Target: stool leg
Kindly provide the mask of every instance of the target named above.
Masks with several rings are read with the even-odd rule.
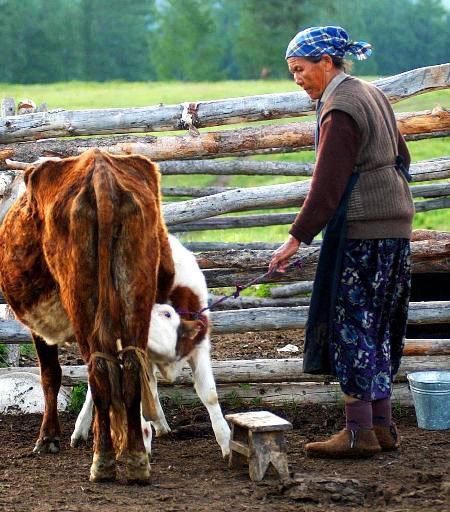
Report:
[[[285,480],[289,479],[289,474],[285,440],[283,432],[250,432],[249,437],[250,451],[249,472],[251,480],[256,481],[262,480],[271,462],[279,475],[280,479]]]
[[[232,449],[231,448],[229,456],[229,468],[239,468],[247,465],[248,461],[246,456]],[[239,441],[245,444],[248,444],[248,430],[240,427],[232,423],[231,428],[231,440]]]

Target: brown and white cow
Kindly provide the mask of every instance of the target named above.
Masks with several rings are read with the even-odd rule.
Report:
[[[173,284],[170,294],[170,300],[177,310],[173,309],[170,305],[155,304],[152,311],[148,341],[148,349],[151,355],[152,372],[158,368],[161,374],[169,381],[173,381],[186,360],[191,368],[195,390],[208,411],[215,436],[224,457],[229,454],[230,429],[222,414],[210,361],[209,315],[207,310],[208,290],[204,276],[199,267],[194,255],[173,236],[169,234],[169,242],[175,266],[175,272]],[[85,402],[77,419],[74,431],[71,437],[71,445],[75,446],[87,439],[92,419],[93,402],[89,387]],[[157,419],[150,423],[142,419],[142,426],[147,453],[151,454],[152,424],[158,437],[171,431],[158,400],[157,387],[154,391],[157,403]],[[201,315],[203,327],[195,337],[191,336],[176,337],[180,322],[178,312],[185,316],[189,316],[189,312],[198,312],[203,311]]]
[[[156,404],[152,397],[146,352],[151,309],[157,298],[165,301],[172,286],[174,269],[166,231],[161,215],[159,173],[155,165],[144,156],[116,156],[94,149],[79,156],[60,160],[47,160],[29,167],[25,173],[26,192],[11,208],[0,227],[0,288],[18,318],[31,329],[39,360],[46,406],[35,452],[59,452],[60,428],[57,415],[56,400],[61,381],[61,371],[57,356],[57,344],[77,341],[82,355],[88,366],[89,381],[95,405],[94,452],[90,475],[92,481],[113,480],[116,474],[116,454],[120,453],[126,468],[128,481],[148,482],[150,469],[141,431],[140,411],[142,398],[143,410],[148,419],[157,419]],[[120,365],[117,358],[122,348]]]

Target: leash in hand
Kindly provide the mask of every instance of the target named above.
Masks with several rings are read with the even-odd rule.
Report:
[[[243,285],[235,284],[235,291],[227,295],[221,297],[213,302],[209,306],[202,308],[199,312],[195,312],[180,310],[176,311],[181,315],[191,315],[194,319],[198,319],[201,315],[203,313],[208,310],[211,310],[226,300],[232,298],[237,299],[240,295],[242,291],[248,288],[253,285],[258,283],[268,277],[269,277],[277,272],[277,268],[266,272],[256,277]],[[290,263],[286,268],[287,271],[290,268],[296,268],[300,269],[302,265],[300,258]]]

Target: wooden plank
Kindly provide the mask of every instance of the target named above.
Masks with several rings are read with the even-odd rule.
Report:
[[[0,113],[0,118],[4,118],[15,115],[15,102],[14,98],[10,97],[6,97],[1,100]]]
[[[404,356],[439,355],[450,355],[450,339],[410,339],[406,341],[404,351]]]
[[[292,424],[288,421],[268,411],[252,411],[240,413],[228,414],[224,417],[228,421],[239,426],[255,432],[280,431],[285,431],[292,430]]]
[[[250,457],[250,451],[249,446],[241,442],[231,439],[230,442],[230,451],[238,452],[246,457]]]
[[[6,144],[15,141],[33,140],[52,137],[71,137],[79,135],[91,135],[178,130],[184,127],[181,121],[184,105],[164,105],[126,109],[121,108],[69,111],[60,109],[47,112],[10,117],[7,122],[0,120],[0,143]],[[253,121],[294,117],[311,113],[314,109],[314,105],[304,91],[282,94],[270,94],[220,100],[195,102],[198,106],[196,127],[204,127],[222,125]],[[436,90],[449,87],[449,63],[412,70],[398,75],[381,79],[374,82],[386,93],[392,102],[431,90]]]
[[[238,187],[222,187],[218,186],[204,187],[184,187],[173,186],[169,187],[163,187],[162,192],[163,196],[172,197],[201,197],[210,196],[221,193],[234,191]],[[440,184],[418,185],[411,187],[413,197],[421,197],[425,198],[430,197],[441,197],[450,195],[450,183],[438,183]]]
[[[239,158],[229,160],[207,160],[161,161],[159,164],[162,175],[195,175],[199,174],[216,175],[268,175],[272,176],[276,175],[291,176],[312,176],[314,165],[311,163],[291,162],[271,161],[262,161]]]
[[[162,175],[194,175],[198,174],[217,175],[268,175],[272,176],[276,175],[291,176],[311,176],[314,169],[314,164],[308,163],[281,161],[262,161],[239,158],[224,160],[219,159],[211,160],[207,160],[161,161],[159,164]],[[434,179],[441,179],[450,177],[450,157],[441,157],[414,163],[410,167],[410,172],[413,182],[428,181]]]
[[[164,216],[168,227],[182,222],[186,227],[186,223],[206,219],[227,213],[254,210],[260,208],[273,208],[298,207],[303,203],[310,189],[311,180],[305,180],[283,184],[244,188],[238,188],[211,196],[199,198],[181,202],[164,204]],[[450,191],[448,182],[443,184],[422,185],[410,187],[414,197],[421,197],[425,194],[428,196],[449,195]]]
[[[313,144],[315,123],[309,122],[299,122],[277,125],[268,125],[232,130],[205,132],[194,138],[190,135],[157,137],[146,143],[120,143],[106,148],[110,153],[127,154],[139,153],[156,160],[186,159],[199,158],[213,155],[218,156],[231,156],[238,151],[251,151],[275,148],[285,148],[296,149]],[[400,132],[406,136],[418,134],[439,132],[440,137],[444,134],[450,134],[450,112],[445,109],[436,109],[420,112],[397,114],[397,119]],[[80,147],[79,152],[85,151],[87,147]]]
[[[180,232],[202,231],[224,229],[239,229],[257,227],[280,225],[291,225],[294,221],[298,212],[293,213],[275,213],[265,214],[232,216],[208,218],[193,222],[179,223],[171,226],[171,232],[175,233]],[[450,207],[450,196],[440,198],[413,202],[416,212],[423,212],[446,208]],[[429,191],[430,194],[435,193],[437,196],[441,195],[450,194],[450,184],[435,188],[434,192]],[[198,196],[199,197],[207,196],[207,189],[204,194],[200,190]],[[298,207],[302,205],[304,201],[300,199]],[[209,197],[214,200],[213,196]]]
[[[307,294],[312,292],[313,285],[313,281],[303,281],[285,285],[271,288],[270,293],[273,298],[277,298],[290,297],[294,295]]]
[[[197,260],[205,275],[210,288],[217,286],[233,286],[237,283],[245,283],[265,273],[274,250],[262,249],[227,250],[225,246],[221,250],[197,253]],[[412,261],[412,273],[428,273],[433,271],[444,272],[450,272],[450,233],[444,232],[435,232],[427,230],[413,231],[413,239],[411,243]],[[276,274],[270,278],[262,279],[261,282],[271,282],[309,280],[308,277],[314,278],[320,247],[319,243],[314,243],[308,247],[302,247],[297,254],[301,264],[300,268],[295,267],[289,268],[285,274]],[[0,304],[5,302],[0,292]],[[249,271],[249,267],[254,269]]]
[[[271,298],[251,296],[240,296],[236,298],[231,297],[218,304],[213,306],[214,311],[245,309],[263,307],[283,307],[302,306],[306,306],[310,304],[310,297],[295,297]],[[208,301],[210,305],[222,298],[218,296],[210,294]]]
[[[334,381],[333,377],[322,375],[311,375],[303,373],[303,360],[300,356],[295,358],[273,359],[233,360],[212,361],[212,367],[216,383],[220,385],[225,384],[241,385],[245,388],[246,383],[277,383],[314,382],[321,383]],[[422,356],[418,357],[404,356],[402,360],[400,369],[395,382],[406,382],[406,375],[414,371],[420,371],[449,368],[450,356]],[[83,366],[62,366],[63,383],[70,386],[87,382],[87,367]],[[192,386],[192,378],[191,371],[188,365],[184,364],[173,384],[180,386]],[[19,367],[20,371],[29,372],[39,375],[39,367]],[[0,368],[0,376],[19,370],[16,368]],[[158,382],[162,385],[171,385],[158,373]]]
[[[310,149],[314,141],[314,124],[309,121],[276,125],[268,125],[213,132],[203,132],[197,138],[190,135],[152,137],[140,138],[140,142],[136,142],[134,137],[116,137],[109,141],[98,139],[72,139],[68,141],[48,141],[27,147],[20,143],[13,144],[6,148],[12,159],[32,161],[49,151],[56,152],[60,157],[80,153],[91,147],[101,147],[113,153],[125,154],[140,153],[156,161],[167,160],[181,160],[197,158],[214,158],[254,154],[260,152],[271,153],[288,152]],[[435,136],[443,137],[450,135],[450,113],[446,111],[440,116],[429,111],[407,114],[399,114],[398,118],[403,121],[402,128],[407,140]],[[16,119],[27,116],[17,116],[9,119]],[[25,153],[28,158],[22,158]],[[121,142],[124,138],[128,142]],[[36,113],[32,116],[42,115]]]
[[[308,313],[308,306],[298,306],[296,307],[269,307],[237,310],[215,311],[211,312],[212,332],[216,334],[222,334],[276,330],[300,329],[305,327]],[[422,302],[410,303],[408,318],[408,324],[415,325],[429,324],[450,323],[450,301],[436,301],[434,302]],[[0,343],[9,344],[31,343],[31,336],[28,329],[16,320],[0,320]]]

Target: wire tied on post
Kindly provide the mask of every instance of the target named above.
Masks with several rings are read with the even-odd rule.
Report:
[[[182,112],[180,124],[182,128],[187,128],[191,136],[198,137],[200,133],[197,127],[199,123],[198,112],[198,103],[186,102],[188,103],[183,103],[183,112]]]

